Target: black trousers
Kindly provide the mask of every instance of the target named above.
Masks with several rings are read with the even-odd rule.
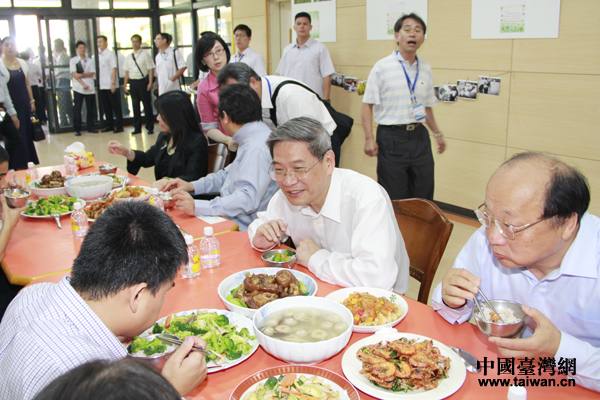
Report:
[[[102,104],[107,128],[114,128],[113,115],[113,111],[116,118],[116,128],[121,130],[123,126],[123,122],[122,111],[120,101],[120,94],[118,90],[112,93],[110,89],[100,89],[99,94],[100,101]]]
[[[4,136],[4,140],[5,148],[12,160],[16,154],[16,150],[20,147],[21,143],[21,138],[19,130],[15,125],[10,115],[6,112],[3,120],[0,124],[0,133]],[[4,106],[1,102],[0,106]]]
[[[433,200],[434,186],[434,163],[429,134],[424,125],[420,124],[417,128],[411,131],[407,131],[405,126],[389,126],[379,125],[377,129],[378,159],[377,167],[378,181],[386,190],[392,200],[411,198],[421,198]]]
[[[74,129],[76,132],[80,132],[82,127],[82,108],[84,100],[86,104],[86,111],[87,127],[88,131],[94,129],[95,101],[95,94],[87,94],[85,95],[74,91],[74,114],[73,118],[74,124]]]
[[[145,116],[145,125],[147,130],[151,132],[154,130],[155,118],[152,107],[152,102],[151,91],[147,91],[147,87],[149,82],[149,77],[137,80],[129,80],[130,86],[130,93],[131,95],[134,118],[133,122],[134,130],[141,131],[142,118],[141,113],[140,102],[143,104]]]
[[[40,123],[45,122],[46,120],[45,105],[43,101],[42,93],[39,86],[33,85],[31,86],[33,97],[34,97],[36,110],[35,114]]]

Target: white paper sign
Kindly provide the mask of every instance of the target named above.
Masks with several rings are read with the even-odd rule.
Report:
[[[302,12],[306,12],[311,15],[311,22],[312,28],[311,33],[311,37],[321,42],[336,42],[336,0],[316,1],[302,1],[292,0],[292,7],[291,11],[292,27],[295,23],[294,18],[297,13]],[[296,33],[292,28],[292,43],[294,43],[297,37]]]
[[[471,39],[505,39],[528,38],[558,38],[560,17],[560,0],[472,0],[472,14]]]
[[[417,14],[427,25],[427,0],[367,0],[367,40],[394,40],[394,26],[396,22],[402,15],[413,13]]]

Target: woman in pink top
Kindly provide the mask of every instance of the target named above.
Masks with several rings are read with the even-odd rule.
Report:
[[[204,72],[209,72],[207,76],[198,86],[197,105],[201,121],[202,130],[208,137],[217,142],[225,143],[228,147],[230,151],[237,151],[238,144],[225,132],[221,125],[218,109],[218,104],[219,100],[218,96],[219,88],[217,81],[217,76],[222,67],[228,63],[230,59],[230,51],[224,40],[218,35],[212,32],[203,32],[196,45],[195,56],[195,61],[200,70]]]

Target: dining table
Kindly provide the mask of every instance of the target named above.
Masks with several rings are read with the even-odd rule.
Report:
[[[65,215],[59,218],[63,229],[59,229],[54,218],[35,218],[22,215],[12,234],[7,246],[5,257],[0,264],[10,284],[24,286],[37,279],[67,272],[71,269],[73,262],[80,250],[83,238],[74,238],[70,226],[70,215]],[[215,234],[232,231],[239,229],[238,225],[234,222],[225,218],[219,218],[213,223],[214,217],[194,217],[174,208],[166,212],[182,230],[191,235],[197,240],[204,236],[204,228],[211,225]],[[116,174],[130,178],[129,186],[151,186],[147,181],[118,168]],[[36,168],[40,177],[56,170],[65,175],[65,165],[60,165]],[[98,167],[107,163],[101,161],[96,161],[95,165],[78,171],[80,176],[86,174],[99,172]],[[25,171],[16,171],[16,177],[25,182]],[[11,174],[5,179],[13,179]],[[38,199],[31,195],[30,200]]]
[[[192,279],[185,279],[178,275],[175,280],[175,287],[166,293],[164,303],[158,318],[184,311],[202,309],[215,309],[226,310],[226,306],[218,296],[217,289],[222,280],[235,273],[249,269],[266,267],[260,252],[252,248],[246,232],[232,231],[217,236],[221,250],[221,262],[219,267],[211,269],[202,269],[199,277]],[[394,328],[399,332],[419,335],[436,340],[448,346],[455,346],[471,352],[478,360],[496,363],[500,355],[495,346],[488,342],[488,337],[472,324],[451,325],[428,306],[402,295],[408,304],[408,314]],[[246,379],[256,373],[271,368],[289,365],[285,361],[275,358],[259,347],[256,352],[243,362],[228,369],[208,374],[202,384],[185,397],[189,399],[206,400],[213,399],[229,399],[235,388]],[[511,375],[498,376],[496,368],[478,374],[468,373],[463,385],[448,398],[455,399],[506,399],[508,387],[487,387],[480,385],[480,379],[511,378],[525,378],[525,376]],[[598,399],[599,393],[578,386],[572,387],[527,387],[527,399],[551,400],[556,399]],[[345,348],[332,357],[314,365],[344,377],[342,366],[342,358],[346,350],[353,344],[360,340],[368,337],[373,334],[354,332]],[[316,296],[322,297],[342,288],[319,279],[305,267],[298,265],[293,268],[314,278],[318,285]],[[437,399],[435,389],[428,392],[414,393],[395,393],[391,398],[400,400],[423,399]],[[69,273],[63,273],[39,279],[34,282],[57,282]],[[536,375],[528,378],[552,379],[565,379],[565,375],[551,376],[546,372],[540,376]],[[358,390],[360,400],[366,400],[376,398]],[[418,394],[422,397],[413,396]]]

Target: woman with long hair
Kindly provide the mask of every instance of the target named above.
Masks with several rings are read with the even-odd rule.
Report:
[[[221,68],[229,62],[231,56],[229,48],[223,39],[218,35],[213,32],[203,32],[196,45],[195,52],[195,63],[202,72],[208,72],[208,74],[198,86],[197,106],[201,121],[202,128],[205,134],[214,141],[226,144],[230,151],[237,151],[238,145],[221,126],[218,108],[219,97],[218,99],[219,87],[217,81],[217,77]]]
[[[10,142],[5,144],[9,151],[10,159],[9,168],[18,170],[27,168],[27,162],[33,162],[39,165],[39,160],[33,140],[33,128],[31,120],[32,115],[35,111],[35,102],[28,77],[28,67],[26,62],[16,57],[17,51],[16,44],[13,38],[9,36],[3,39],[2,44],[4,56],[0,65],[0,77],[5,80],[15,109],[19,120],[19,138],[5,137]]]
[[[142,167],[148,168],[154,166],[155,178],[159,180],[165,178],[179,178],[185,181],[194,181],[206,175],[208,170],[208,152],[207,139],[199,130],[199,122],[188,95],[181,91],[171,91],[163,94],[156,99],[155,106],[159,114],[158,119],[161,131],[154,145],[147,151],[133,150],[114,140],[108,142],[109,153],[122,155],[127,158],[127,172],[136,175]]]

